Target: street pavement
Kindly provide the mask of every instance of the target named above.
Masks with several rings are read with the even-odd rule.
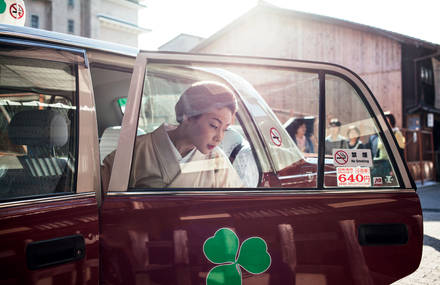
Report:
[[[440,285],[440,183],[428,183],[422,186],[418,184],[418,192],[422,207],[424,222],[424,242],[422,259],[419,268],[412,274],[392,284],[395,285]]]

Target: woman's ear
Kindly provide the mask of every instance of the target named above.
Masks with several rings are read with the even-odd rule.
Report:
[[[187,121],[188,121],[188,116],[185,114],[182,115],[181,123],[183,123]]]
[[[193,119],[193,117],[188,117],[188,116],[184,114],[182,117],[182,119],[180,123],[180,125],[186,125],[190,123]]]

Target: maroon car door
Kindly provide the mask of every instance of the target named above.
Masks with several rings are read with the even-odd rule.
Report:
[[[101,222],[102,283],[108,284],[389,284],[411,273],[418,267],[421,257],[423,233],[420,203],[413,184],[380,108],[366,85],[357,75],[342,67],[323,63],[256,58],[141,52],[135,64],[117,149],[104,160],[103,171],[111,172],[100,214]],[[217,131],[220,120],[209,121],[210,116],[225,109],[217,104],[179,119],[179,104],[192,89],[213,85],[234,94],[238,102],[238,109],[233,122],[219,133],[223,141],[211,152],[202,154],[205,137],[197,134],[197,140],[185,134],[179,134],[198,148],[184,157],[173,142],[175,132],[190,122],[206,123]],[[216,104],[216,96],[204,99],[187,110],[196,110],[194,106]],[[353,138],[363,142],[364,148],[350,149]]]
[[[99,276],[98,202],[96,193],[100,193],[98,144],[90,74],[84,50],[9,37],[0,34],[0,136],[1,140],[0,161],[0,250],[1,284],[97,284]]]

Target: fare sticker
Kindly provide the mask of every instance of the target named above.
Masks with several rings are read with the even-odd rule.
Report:
[[[338,187],[370,187],[371,183],[370,168],[368,167],[337,167],[337,183]]]

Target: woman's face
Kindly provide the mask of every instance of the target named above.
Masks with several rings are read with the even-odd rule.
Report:
[[[224,133],[228,126],[232,123],[233,119],[233,115],[230,109],[226,108],[217,109],[203,114],[197,117],[189,118],[188,121],[189,125],[188,132],[188,137],[191,142],[198,150],[204,154],[208,154],[223,140]]]
[[[300,137],[303,137],[305,134],[307,129],[305,124],[302,124],[297,130],[296,134]]]

